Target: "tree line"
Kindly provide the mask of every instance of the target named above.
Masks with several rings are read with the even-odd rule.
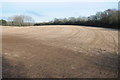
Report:
[[[0,25],[7,26],[30,26],[34,24],[34,19],[33,21],[32,17],[24,15],[14,15],[16,16],[9,17],[7,21],[2,19],[1,21],[0,19]]]
[[[92,15],[88,17],[76,17],[78,18],[72,17],[60,19],[56,18],[54,20],[47,22],[37,23],[33,24],[36,26],[43,25],[78,25],[93,26],[102,27],[109,28],[113,28],[117,29],[118,27],[118,23],[120,20],[119,15],[120,15],[119,11],[120,12],[119,10],[113,9],[108,9],[102,12],[98,12],[94,15]]]
[[[75,18],[75,17],[64,18],[60,19],[56,18],[53,20],[48,22],[34,23],[34,19],[33,21],[32,17],[23,15],[17,15],[10,17],[9,17],[7,21],[2,19],[1,21],[0,19],[0,25],[9,26],[28,26],[35,25],[33,26],[46,25],[77,25],[92,26],[99,27],[112,28],[116,29],[120,28],[118,27],[120,19],[120,10],[114,9],[108,9],[102,12],[98,12],[94,15],[92,15],[88,17],[79,17]]]

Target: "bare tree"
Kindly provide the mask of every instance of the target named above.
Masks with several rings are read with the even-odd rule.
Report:
[[[25,26],[28,25],[26,26],[30,25],[28,26],[32,25],[33,21],[32,17],[23,15],[16,15],[12,17],[9,17],[8,19],[9,23],[8,26],[10,24],[16,26]]]
[[[32,25],[34,21],[31,16],[24,16],[24,22],[28,24],[27,25],[31,26]]]

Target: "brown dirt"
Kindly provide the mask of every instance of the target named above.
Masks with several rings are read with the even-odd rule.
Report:
[[[117,71],[118,73],[117,66],[118,68],[117,59],[118,35],[117,37],[118,31],[114,30],[110,30],[101,28],[78,26],[66,26],[62,25],[64,26],[54,26],[24,27],[4,27],[6,26],[0,27],[1,28],[2,28],[2,44],[3,68],[3,77],[12,78],[19,78],[17,77],[24,78],[113,78],[117,77]]]

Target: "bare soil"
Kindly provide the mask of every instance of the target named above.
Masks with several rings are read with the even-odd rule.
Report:
[[[4,78],[115,78],[119,75],[117,75],[118,71],[118,62],[117,58],[118,52],[118,32],[117,30],[113,30],[100,28],[81,26],[73,26],[69,25],[67,26],[63,25],[63,26],[58,25],[52,26],[53,25],[49,26],[41,26],[21,27],[8,27],[10,26],[4,27],[6,26],[0,27],[1,29],[2,27],[2,57],[3,65],[2,63],[3,68],[2,69],[3,73],[2,74]]]

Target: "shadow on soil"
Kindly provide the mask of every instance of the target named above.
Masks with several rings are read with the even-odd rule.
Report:
[[[23,78],[27,76],[26,73],[27,69],[26,71],[25,68],[23,67],[25,67],[22,63],[17,61],[18,62],[7,59],[4,55],[2,58],[2,77],[5,78]]]

